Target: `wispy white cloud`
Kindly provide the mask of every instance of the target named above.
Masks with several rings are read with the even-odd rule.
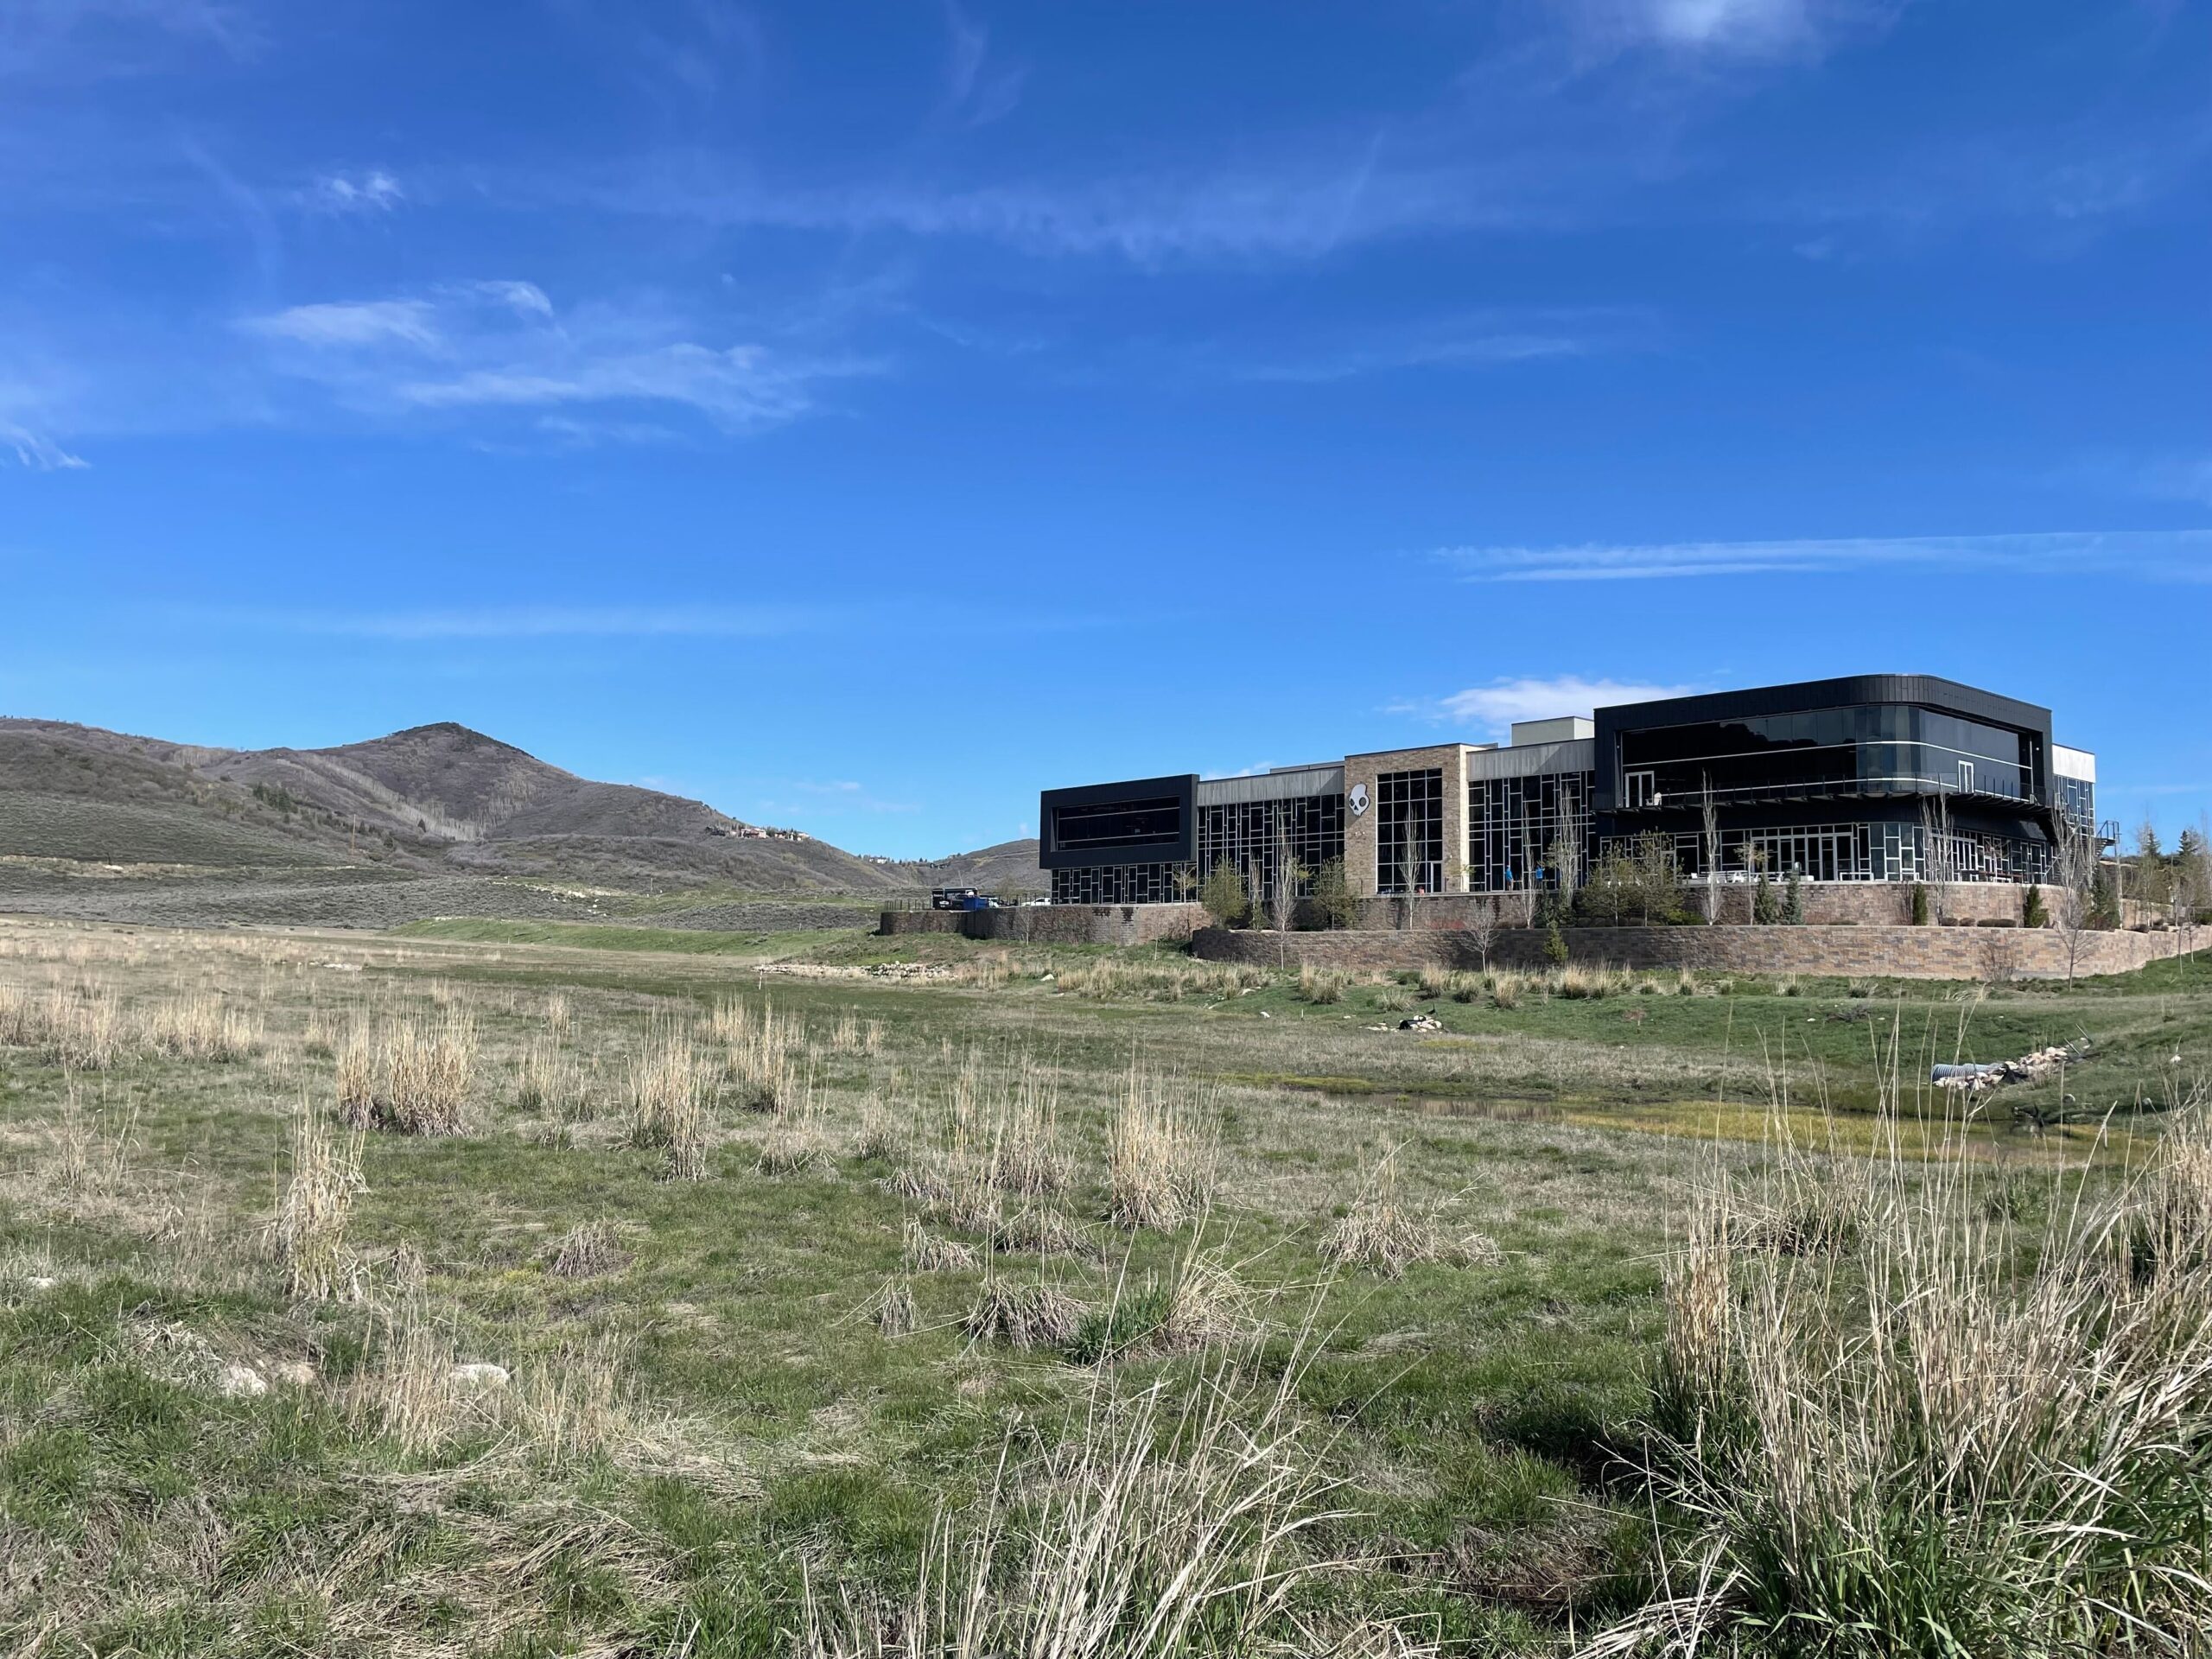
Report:
[[[1870,36],[1888,27],[1903,8],[1904,0],[1572,0],[1567,14],[1579,29],[1604,45],[1652,45],[1675,50],[1742,57],[1817,56],[1847,40]]]
[[[54,442],[52,439],[25,426],[0,420],[0,445],[11,452],[21,467],[37,471],[81,470],[88,467],[88,462]]]
[[[613,213],[684,218],[717,227],[899,234],[995,242],[1034,255],[1116,256],[1138,264],[1319,257],[1340,247],[1421,232],[1507,227],[1533,229],[1580,222],[1590,193],[1613,188],[1594,157],[1539,136],[1492,147],[1461,131],[1446,156],[1438,142],[1386,155],[1371,131],[1317,136],[1270,158],[1228,166],[1174,167],[1067,181],[1007,181],[966,186],[885,175],[841,185],[772,184],[711,159],[686,155],[594,181],[541,180],[534,188]]]
[[[1582,358],[1637,349],[1655,333],[1649,318],[1618,310],[1553,310],[1484,315],[1391,330],[1364,340],[1312,344],[1306,349],[1230,367],[1231,378],[1260,383],[1328,384],[1375,374],[1404,371],[1478,369],[1549,359]]]
[[[442,342],[432,304],[423,300],[385,300],[369,302],[318,302],[291,307],[276,313],[244,319],[240,326],[250,333],[315,346],[338,347],[375,346],[397,342],[428,350],[438,348]]]
[[[1590,714],[1599,707],[1687,695],[1699,689],[1694,686],[1636,683],[1568,675],[1548,678],[1530,677],[1501,679],[1442,696],[1394,705],[1391,712],[1413,714],[1503,736],[1514,722]]]
[[[129,74],[147,67],[147,41],[163,36],[211,44],[232,57],[246,57],[261,43],[261,32],[244,8],[218,0],[8,0],[0,29],[0,73],[34,73],[63,78]]]
[[[981,127],[1002,118],[1017,105],[1027,76],[1027,66],[995,63],[990,51],[988,29],[971,17],[955,0],[944,0],[949,44],[944,107],[946,116],[965,127]]]
[[[543,290],[526,281],[496,281],[445,286],[424,296],[307,304],[241,321],[241,328],[280,347],[275,365],[289,374],[324,385],[347,404],[366,411],[565,410],[657,405],[686,410],[728,432],[747,431],[797,418],[812,409],[818,386],[830,378],[872,372],[878,365],[859,359],[800,354],[756,342],[713,346],[681,335],[686,325],[652,306],[586,306],[560,315]],[[629,420],[598,421],[571,415],[544,429],[572,444],[601,434],[634,437],[648,424]]]
[[[1572,582],[1653,580],[1778,573],[1844,572],[1879,564],[2022,573],[2107,572],[2164,582],[2212,582],[2212,529],[2163,531],[2056,532],[2014,535],[1827,538],[1653,543],[1593,543],[1547,547],[1516,545],[1461,546],[1436,549],[1435,556],[1473,582]]]
[[[406,198],[397,177],[379,168],[359,173],[334,172],[321,176],[300,195],[303,205],[325,212],[338,213],[377,213],[388,212]]]

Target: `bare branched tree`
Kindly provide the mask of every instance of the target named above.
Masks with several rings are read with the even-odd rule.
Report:
[[[1555,882],[1557,896],[1555,915],[1570,912],[1583,882],[1585,851],[1571,818],[1554,836],[1545,854],[1546,862]]]
[[[1311,873],[1297,859],[1287,823],[1287,804],[1277,812],[1272,847],[1273,876],[1267,895],[1267,908],[1272,925],[1278,933],[1283,966],[1287,967],[1287,937],[1295,923],[1300,888]]]
[[[1701,816],[1704,887],[1701,896],[1703,913],[1707,925],[1718,923],[1720,897],[1721,843],[1719,812],[1707,773],[1702,779]]]
[[[1471,902],[1465,931],[1478,953],[1484,970],[1487,971],[1500,920],[1498,901],[1487,898],[1479,898]]]
[[[1939,923],[1948,919],[1950,887],[1958,880],[1959,873],[1947,797],[1940,793],[1922,801],[1920,814],[1923,857],[1923,879],[1929,891],[1935,919]]]
[[[2062,935],[2066,952],[2068,985],[2074,982],[2082,936],[2088,929],[2094,912],[2094,889],[2098,874],[2094,838],[2062,813],[2056,819],[2057,837],[2051,860],[2051,880],[2056,898],[2050,908],[2052,925]]]
[[[1515,925],[1526,929],[1534,925],[1539,885],[1535,867],[1535,828],[1533,817],[1524,808],[1520,841],[1521,855],[1511,874],[1511,887],[1507,902]]]

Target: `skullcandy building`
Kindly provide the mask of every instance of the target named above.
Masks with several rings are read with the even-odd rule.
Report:
[[[2063,835],[2096,836],[2094,754],[2055,742],[2050,709],[1935,677],[1873,675],[1664,699],[1515,724],[1508,744],[1456,744],[1378,752],[1227,779],[1176,774],[1044,791],[1040,798],[1041,855],[1056,904],[1145,904],[1179,900],[1221,863],[1270,889],[1286,855],[1310,885],[1314,874],[1338,859],[1355,894],[1484,893],[1558,885],[1562,849],[1578,849],[1584,871],[1609,853],[1669,837],[1679,869],[1690,880],[1748,880],[1756,873],[1824,882],[1915,882],[1940,868],[1946,880],[2022,883],[2046,877]]]

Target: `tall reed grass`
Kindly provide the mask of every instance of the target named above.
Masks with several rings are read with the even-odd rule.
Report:
[[[1804,1153],[1800,1170],[1715,1185],[1693,1211],[1666,1281],[1668,1322],[1649,1470],[1665,1522],[1657,1533],[1658,1598],[1585,1649],[1590,1656],[1692,1650],[1781,1656],[2190,1655],[2204,1652],[2212,1592],[2212,1147],[2201,1091],[2176,1118],[2149,1163],[2106,1192],[2094,1173],[2072,1179],[2038,1226],[2018,1222],[2018,1205],[1990,1202],[1994,1173],[1960,1132],[1927,1160],[1887,1147],[1853,1168]],[[1819,1227],[1775,1226],[1776,1199],[1826,1181],[1839,1191],[1809,1205]]]
[[[663,1149],[666,1155],[666,1173],[671,1179],[702,1179],[706,1173],[709,1077],[689,1027],[677,1021],[658,1021],[631,1064],[629,1143],[638,1147]]]
[[[1216,1179],[1218,1116],[1209,1089],[1185,1079],[1165,1076],[1134,1060],[1125,1075],[1122,1090],[1108,1131],[1108,1217],[1122,1227],[1172,1229],[1201,1211],[1211,1201]]]

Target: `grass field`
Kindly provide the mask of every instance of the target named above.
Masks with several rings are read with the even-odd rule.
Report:
[[[2187,1652],[2174,1602],[2203,1583],[2211,1399],[2193,1346],[2130,1339],[2178,1377],[2175,1421],[2121,1447],[2158,1470],[2127,1560],[1917,1574],[1910,1596],[1873,1572],[1891,1544],[1963,1562],[2044,1560],[1983,1517],[2039,1518],[2057,1450],[1993,1501],[1878,1515],[1826,1553],[1776,1479],[1757,1386],[1829,1342],[1835,1309],[1883,1306],[1926,1216],[2026,1283],[2054,1249],[2102,1262],[2094,1230],[2133,1217],[2127,1284],[2204,1322],[2212,1167],[2175,1161],[2212,1058],[2212,963],[2196,959],[2069,989],[1607,975],[1351,982],[1198,963],[1168,950],[988,950],[956,938],[660,929],[638,925],[438,921],[391,936],[206,933],[0,922],[0,1649],[35,1654],[1211,1655],[1623,1652],[1693,1640],[1738,1653],[2029,1652]],[[2080,1060],[1961,1115],[1914,1086],[1930,1060],[2003,1058],[2068,1042]],[[1949,1491],[1900,1446],[1845,1424],[1823,1465],[1868,1473],[1819,1509],[1858,1528],[1862,1487]],[[2105,1289],[2097,1328],[2040,1300],[2039,1354],[2117,1325],[2137,1291]],[[1878,1388],[1821,1389],[1866,1356],[1844,1342],[1790,1397],[1840,1418]],[[1827,1624],[1839,1560],[1866,1577],[1865,1629]],[[1795,1335],[1752,1364],[1756,1308],[1779,1306]],[[1696,1324],[1719,1258],[1732,1313]],[[2049,1421],[2099,1421],[2104,1396],[2050,1407]]]

